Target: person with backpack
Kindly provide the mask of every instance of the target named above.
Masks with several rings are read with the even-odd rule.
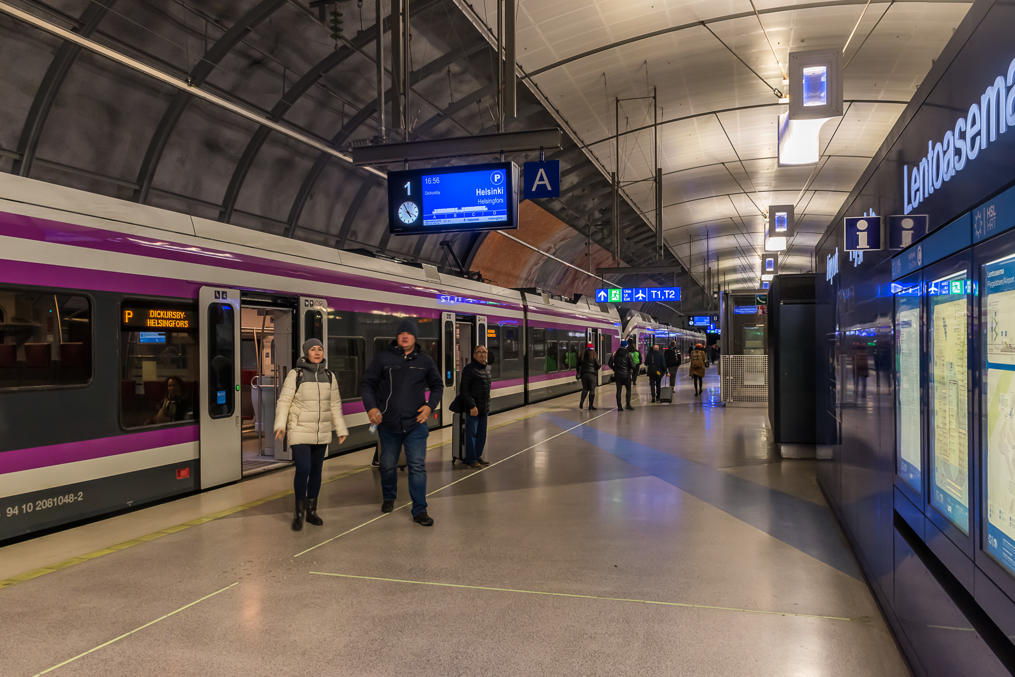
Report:
[[[632,385],[636,385],[637,378],[640,372],[642,357],[640,352],[638,349],[636,340],[628,340],[628,350],[634,367],[631,378]]]
[[[677,348],[676,343],[671,341],[668,348],[664,352],[664,359],[667,372],[669,376],[669,385],[671,388],[675,387],[676,377],[677,372],[681,363],[681,353]]]
[[[580,400],[579,409],[583,408],[587,396],[589,403],[589,411],[596,410],[594,403],[596,391],[598,384],[598,375],[601,365],[594,349],[593,344],[589,343],[576,370],[576,378],[581,382],[582,388]]]
[[[632,411],[631,400],[632,376],[636,368],[627,347],[629,341],[621,341],[620,347],[611,357],[609,364],[614,373],[614,382],[616,386],[616,398],[618,412],[624,409],[621,398],[622,390],[626,388],[626,408]]]
[[[294,485],[295,506],[291,528],[295,531],[302,530],[304,521],[320,527],[324,521],[317,515],[318,495],[321,487],[323,463],[332,434],[337,435],[340,445],[344,442],[348,434],[341,407],[341,397],[336,377],[327,367],[321,340],[312,337],[303,344],[303,355],[297,362],[296,367],[287,374],[278,398],[275,415],[275,435],[277,439],[287,438],[295,464]]]
[[[382,490],[382,513],[392,512],[397,494],[397,463],[400,450],[404,447],[409,476],[408,483],[412,504],[411,515],[416,524],[428,527],[435,523],[427,513],[425,456],[429,431],[427,421],[442,399],[444,387],[443,379],[433,359],[421,349],[417,341],[418,330],[414,321],[405,318],[398,326],[396,338],[388,349],[377,351],[362,379],[361,394],[370,422],[377,426],[380,445],[380,470]]]
[[[706,356],[702,344],[698,343],[692,351],[690,357],[690,374],[693,380],[696,396],[700,396],[703,389],[703,380],[706,368]]]
[[[654,402],[660,401],[661,395],[662,378],[666,371],[665,359],[661,350],[658,344],[653,344],[646,360],[646,367],[650,382],[651,401]]]

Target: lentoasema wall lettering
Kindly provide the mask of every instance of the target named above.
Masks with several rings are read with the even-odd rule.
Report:
[[[998,75],[977,101],[971,104],[966,115],[957,119],[953,129],[946,132],[940,142],[927,141],[928,154],[915,167],[903,166],[903,184],[904,212],[908,214],[931,194],[963,169],[1002,134],[1015,124],[1015,58],[1009,64],[1006,76]]]

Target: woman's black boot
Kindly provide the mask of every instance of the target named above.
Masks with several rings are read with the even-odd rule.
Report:
[[[306,502],[298,499],[296,499],[294,513],[291,528],[295,531],[299,531],[303,529],[304,513]]]
[[[323,525],[323,520],[317,515],[316,511],[318,500],[317,498],[312,498],[307,500],[306,507],[306,522],[316,526],[319,526]]]

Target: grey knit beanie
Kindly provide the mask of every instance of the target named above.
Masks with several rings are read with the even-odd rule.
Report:
[[[309,350],[313,347],[319,347],[323,349],[323,344],[319,339],[315,338],[311,338],[304,342],[302,348],[304,357],[309,354]]]

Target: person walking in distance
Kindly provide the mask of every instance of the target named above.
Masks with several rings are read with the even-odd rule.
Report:
[[[651,401],[655,402],[660,401],[662,381],[663,376],[666,372],[665,358],[658,344],[653,344],[648,354],[646,361],[646,367],[650,382]]]
[[[465,417],[466,434],[465,438],[466,446],[465,465],[476,468],[490,464],[482,458],[486,441],[491,389],[491,377],[488,363],[488,349],[483,345],[477,345],[473,351],[473,359],[462,371],[460,391],[462,407]]]
[[[635,366],[627,347],[628,341],[621,341],[620,347],[611,357],[609,364],[614,373],[614,380],[616,387],[616,399],[618,412],[624,409],[621,398],[622,390],[626,388],[626,408],[632,411],[631,400],[631,391],[633,374]]]
[[[699,342],[692,351],[690,357],[690,374],[693,380],[696,396],[700,396],[703,389],[703,380],[706,368],[706,355],[702,345]]]
[[[427,420],[440,402],[443,394],[443,382],[433,359],[421,350],[416,340],[418,332],[414,321],[406,319],[399,324],[396,339],[388,349],[376,352],[363,377],[361,393],[369,419],[377,428],[381,450],[379,459],[382,490],[382,512],[387,513],[393,511],[397,488],[397,462],[400,450],[404,447],[409,476],[408,481],[412,505],[411,513],[414,521],[423,526],[432,526],[435,522],[427,513],[425,458],[428,434]]]
[[[671,341],[668,347],[664,352],[664,359],[667,372],[669,376],[669,385],[672,389],[675,386],[677,372],[681,363],[681,356],[680,352],[677,348],[676,343]]]
[[[341,398],[336,377],[326,367],[322,341],[312,337],[303,344],[303,355],[297,362],[296,367],[287,374],[278,398],[275,415],[275,435],[278,440],[287,437],[295,464],[294,485],[295,507],[291,528],[296,531],[302,530],[304,521],[319,527],[324,522],[317,514],[318,497],[321,485],[323,461],[332,435],[336,434],[341,445],[348,434],[341,407]]]
[[[594,349],[593,344],[589,343],[577,367],[576,376],[582,386],[579,409],[583,408],[587,396],[589,405],[589,411],[596,410],[594,405],[596,390],[598,386],[598,375],[601,365]]]

